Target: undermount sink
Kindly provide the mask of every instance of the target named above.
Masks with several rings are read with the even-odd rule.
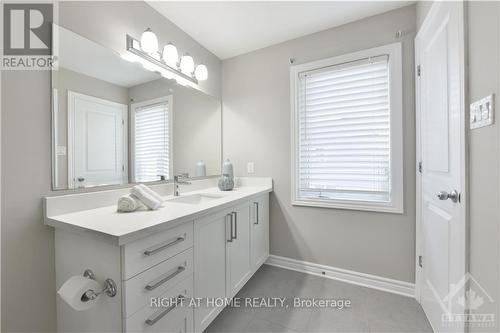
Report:
[[[222,198],[225,196],[214,194],[199,193],[197,194],[187,195],[176,197],[166,201],[169,202],[178,203],[191,204],[195,205],[196,204],[200,204],[212,201],[218,199]]]

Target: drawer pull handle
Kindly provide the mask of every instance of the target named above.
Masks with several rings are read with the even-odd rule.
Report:
[[[181,295],[179,295],[176,300],[176,303],[173,304],[164,310],[155,314],[147,319],[146,319],[145,323],[148,325],[152,326],[166,315],[171,311],[177,307],[177,302],[185,298],[185,296]]]
[[[166,244],[160,245],[157,247],[149,249],[144,251],[144,255],[148,256],[153,255],[157,253],[170,247],[180,243],[186,239],[183,237],[178,237],[177,239],[173,241]]]
[[[147,284],[145,287],[146,290],[150,291],[155,289],[176,276],[186,270],[185,266],[180,266],[172,273],[170,273],[155,280]]]

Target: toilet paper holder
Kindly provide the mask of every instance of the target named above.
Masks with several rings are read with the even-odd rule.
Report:
[[[91,289],[88,290],[82,295],[81,300],[84,302],[95,300],[99,295],[104,293],[105,294],[110,297],[114,297],[117,293],[117,289],[116,284],[112,279],[108,278],[104,281],[104,283],[103,290],[97,292]],[[86,269],[83,274],[83,276],[90,279],[95,280],[95,275],[92,270],[88,269]]]

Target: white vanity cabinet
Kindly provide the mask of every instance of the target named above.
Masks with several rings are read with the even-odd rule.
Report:
[[[75,211],[65,213],[66,207],[76,206],[87,199],[87,194],[45,199],[46,218],[45,223],[55,227],[56,290],[73,275],[82,275],[86,269],[92,269],[100,286],[107,277],[116,282],[117,292],[113,298],[102,294],[90,309],[76,312],[57,295],[57,323],[59,332],[75,331],[88,332],[203,332],[222,310],[224,305],[207,306],[207,299],[223,302],[235,296],[267,258],[269,254],[269,193],[273,188],[269,179],[260,183],[225,193],[224,197],[194,210],[189,205],[169,204],[167,200],[160,210],[118,215],[114,206]],[[179,299],[178,304],[154,306],[154,299]],[[98,193],[93,196],[108,197],[110,193]],[[184,298],[184,306],[179,305]]]
[[[223,307],[211,306],[206,306],[206,299],[227,298],[234,297],[266,259],[269,253],[269,242],[268,231],[262,231],[268,224],[268,217],[269,213],[267,204],[269,195],[267,193],[257,198],[210,216],[195,221],[195,231],[194,248],[195,266],[194,283],[195,297],[203,299],[203,306],[195,308],[195,332],[202,332],[223,309]],[[257,205],[254,203],[259,203],[259,214],[263,222],[259,227],[251,223],[251,218],[255,216],[254,210]],[[259,259],[252,263],[252,253],[258,255]],[[262,247],[261,249],[253,249],[257,246]]]
[[[226,297],[226,251],[228,235],[228,213],[224,211],[196,221],[195,230],[195,261],[196,271],[194,275],[195,296],[203,299],[214,298],[222,298]],[[215,307],[207,306],[204,304],[194,310],[195,326],[195,331],[200,332],[208,326],[221,310]]]
[[[253,201],[250,208],[251,242],[250,250],[251,248],[250,258],[251,266],[253,270],[257,269],[266,261],[269,254],[269,195],[265,195],[260,197]]]
[[[226,262],[227,292],[227,297],[234,297],[236,294],[248,280],[252,274],[250,262],[250,209],[251,203],[247,202],[234,208],[234,210],[230,212],[229,219],[229,232],[233,236],[227,241],[226,254],[227,259]]]

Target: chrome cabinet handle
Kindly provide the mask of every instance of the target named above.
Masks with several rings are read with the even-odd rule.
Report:
[[[177,302],[185,298],[185,296],[181,295],[179,295],[176,299],[176,303],[161,311],[146,319],[145,323],[148,325],[152,326],[156,323],[167,314],[171,311],[177,307]]]
[[[437,193],[437,198],[440,200],[445,200],[450,199],[455,203],[459,201],[460,197],[460,196],[458,192],[459,191],[453,190],[449,193],[445,191],[441,191]]]
[[[185,266],[179,266],[173,273],[169,273],[156,279],[157,280],[152,281],[145,286],[145,289],[149,291],[153,290],[170,280],[187,269],[186,268]]]
[[[230,228],[229,239],[227,239],[227,242],[233,242],[233,223],[232,212],[231,214],[227,214],[225,218],[227,222],[227,218],[229,217],[230,218],[229,225],[230,223]]]
[[[232,218],[232,221],[234,221],[234,236],[232,235],[231,234],[232,238],[233,239],[237,239],[237,214],[236,212],[232,212],[231,214],[233,218],[234,216],[234,220]]]
[[[256,211],[256,215],[254,224],[257,224],[255,225],[259,224],[259,204],[258,202],[254,202],[254,204]]]
[[[177,237],[177,239],[171,242],[165,244],[161,244],[156,247],[151,248],[144,251],[144,255],[149,256],[153,255],[168,248],[184,241],[185,239],[184,237],[180,236],[181,237]]]

